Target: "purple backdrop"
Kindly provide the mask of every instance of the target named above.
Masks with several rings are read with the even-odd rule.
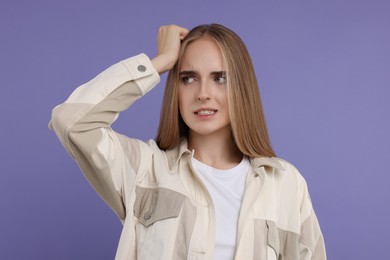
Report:
[[[224,24],[236,31],[248,45],[257,72],[273,145],[279,156],[295,164],[307,180],[314,205],[324,233],[329,259],[384,259],[388,254],[387,248],[390,240],[389,146],[390,120],[390,1],[343,1],[258,1],[254,3],[247,1],[184,1],[174,0],[150,2],[146,1],[26,1],[0,1],[0,63],[1,83],[0,110],[3,116],[1,121],[0,206],[0,259],[113,259],[122,226],[116,217],[94,192],[54,135],[47,127],[52,108],[66,99],[73,89],[117,61],[142,52],[152,56],[156,53],[155,40],[158,27],[163,24],[176,23],[190,28],[198,24],[216,22]],[[128,135],[146,140],[155,136],[164,85],[160,85],[114,123],[115,129]],[[137,121],[137,127],[129,128],[130,122]]]

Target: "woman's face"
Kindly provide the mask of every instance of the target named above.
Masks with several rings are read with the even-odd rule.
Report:
[[[203,37],[191,43],[187,46],[182,59],[182,63],[179,69],[180,79],[178,94],[179,106],[180,113],[184,121],[189,128],[190,136],[199,135],[212,135],[225,133],[230,131],[230,121],[228,107],[228,102],[226,80],[226,73],[221,52],[217,44],[211,38]]]

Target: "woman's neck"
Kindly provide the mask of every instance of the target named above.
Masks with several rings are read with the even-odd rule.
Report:
[[[198,160],[208,165],[218,169],[228,169],[232,168],[240,163],[243,157],[242,152],[238,149],[231,132],[229,128],[229,131],[225,131],[224,133],[217,133],[209,135],[200,135],[190,130],[188,138],[188,148],[191,150],[195,150],[194,157]]]

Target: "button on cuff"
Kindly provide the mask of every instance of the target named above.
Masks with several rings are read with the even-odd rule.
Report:
[[[137,68],[138,71],[141,72],[145,72],[146,71],[146,67],[143,65],[139,65]]]

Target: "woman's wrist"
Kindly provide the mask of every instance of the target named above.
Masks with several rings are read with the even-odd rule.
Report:
[[[160,75],[170,70],[174,65],[175,64],[175,60],[174,59],[170,59],[167,55],[161,54],[153,58],[151,61],[154,67]]]

